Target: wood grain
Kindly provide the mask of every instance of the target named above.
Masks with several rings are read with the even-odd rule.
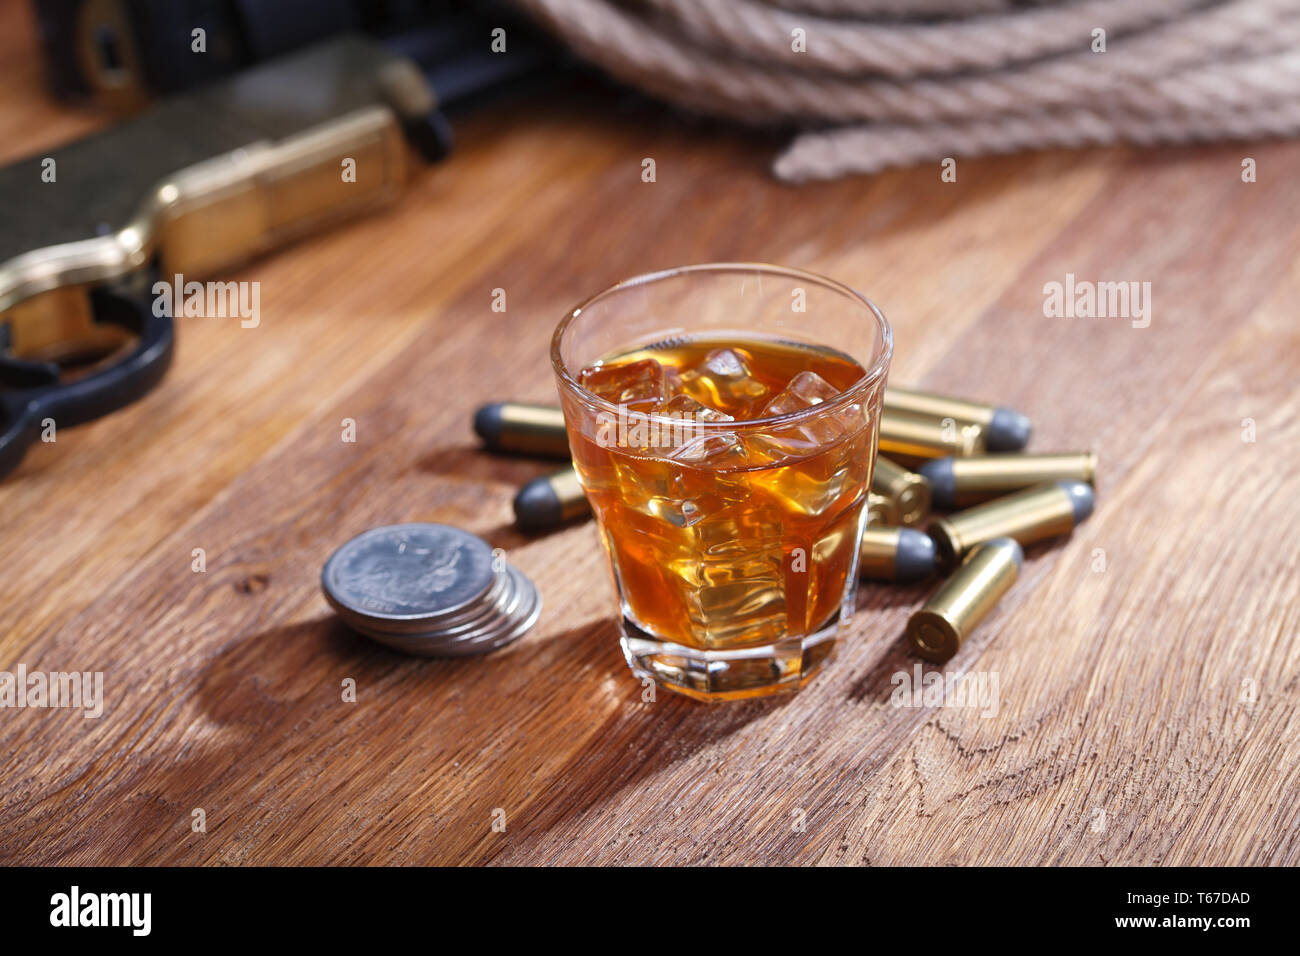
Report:
[[[1112,150],[964,162],[951,185],[927,168],[793,190],[766,176],[770,144],[576,90],[571,104],[506,106],[463,125],[458,155],[417,177],[401,207],[295,246],[232,275],[262,283],[263,322],[253,330],[225,320],[180,319],[177,362],[160,388],[134,407],[41,445],[0,488],[0,668],[103,670],[107,708],[97,721],[63,710],[0,711],[0,861],[7,863],[977,863],[1300,863],[1300,514],[1299,401],[1300,146],[1269,144],[1148,153]],[[604,562],[590,524],[529,538],[512,529],[509,501],[517,486],[549,465],[482,454],[468,424],[477,404],[499,398],[554,400],[545,347],[560,313],[583,295],[626,275],[695,260],[777,261],[828,273],[869,292],[898,333],[893,381],[995,399],[1030,413],[1041,449],[1097,448],[1102,458],[1098,512],[1065,543],[1032,549],[1023,578],[945,671],[998,676],[997,710],[891,706],[892,674],[913,669],[900,632],[927,588],[864,587],[854,636],[806,691],[787,701],[708,707],[666,695],[647,704],[619,655]],[[526,639],[482,660],[416,661],[380,649],[336,623],[318,591],[320,565],[348,537],[377,523],[445,521],[480,533],[537,581],[547,605]],[[4,159],[47,147],[104,121],[42,98],[26,5],[7,5],[0,26]],[[1043,286],[1065,277],[1152,282],[1153,320],[1043,318]],[[1241,182],[1241,157],[1258,159],[1259,182]],[[657,159],[657,183],[639,181],[644,156]],[[357,443],[340,441],[343,418],[356,420]],[[206,549],[207,572],[191,571],[192,549]],[[357,703],[340,700],[343,679],[357,681]],[[507,290],[507,312],[490,310],[494,288]],[[193,809],[205,809],[207,833],[191,831]],[[1242,441],[1242,419],[1255,421],[1256,442]]]

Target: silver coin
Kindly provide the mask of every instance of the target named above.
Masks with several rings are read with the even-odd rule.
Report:
[[[467,532],[444,525],[418,523],[375,528],[353,538],[336,551],[322,570],[322,586],[328,601],[349,621],[379,627],[410,626],[425,628],[436,621],[462,613],[483,601],[495,582],[492,551],[485,541]]]
[[[445,654],[480,653],[512,640],[530,627],[540,612],[540,598],[533,584],[515,568],[508,566],[507,575],[511,585],[493,608],[493,613],[476,622],[474,626],[457,628],[452,632],[435,631],[425,634],[422,642],[432,653]]]
[[[496,608],[503,594],[509,586],[507,574],[499,572],[494,575],[494,581],[486,592],[472,603],[457,611],[446,615],[433,615],[417,618],[394,620],[371,617],[360,618],[353,614],[340,612],[340,616],[351,625],[368,633],[379,632],[400,637],[405,636],[416,638],[430,637],[443,633],[458,633],[462,630],[475,628],[497,613]]]
[[[327,561],[321,577],[324,594],[343,620],[360,633],[397,650],[421,656],[460,656],[488,653],[519,638],[535,623],[541,611],[541,598],[531,580],[509,563],[494,571],[492,551],[482,539],[454,527],[432,524],[405,524],[372,529],[347,542]]]
[[[368,631],[368,636],[393,648],[413,655],[435,657],[452,657],[485,654],[504,646],[521,637],[539,618],[541,607],[541,598],[532,582],[512,566],[507,566],[507,573],[510,583],[509,590],[485,621],[478,626],[449,639],[448,635],[435,631],[420,635]]]
[[[483,612],[472,619],[451,627],[439,627],[425,632],[425,636],[437,639],[447,644],[476,639],[479,635],[498,629],[505,618],[514,614],[518,602],[520,589],[519,572],[512,568],[508,568],[499,574],[504,585]]]
[[[507,566],[507,572],[511,582],[509,590],[502,597],[496,608],[496,613],[477,628],[460,630],[454,636],[442,633],[436,636],[449,648],[468,650],[472,648],[496,646],[502,639],[520,635],[531,625],[540,611],[540,597],[532,583],[512,566]]]
[[[503,602],[499,623],[468,639],[476,644],[483,643],[499,646],[498,642],[512,640],[521,635],[536,621],[541,609],[541,598],[533,582],[511,565],[508,569],[514,579],[516,591],[508,602]]]

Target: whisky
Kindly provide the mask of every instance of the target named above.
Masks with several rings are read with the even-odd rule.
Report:
[[[793,643],[791,668],[807,670],[812,662],[800,659],[799,643],[834,619],[855,579],[858,547],[875,452],[877,409],[864,407],[863,397],[842,395],[866,374],[854,359],[828,348],[749,336],[743,338],[678,340],[608,356],[580,371],[579,384],[600,401],[596,414],[564,396],[575,467],[598,520],[625,618],[653,638],[700,650],[728,650]],[[878,388],[867,399],[879,402]]]

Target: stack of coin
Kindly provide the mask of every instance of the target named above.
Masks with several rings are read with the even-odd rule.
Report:
[[[461,656],[488,653],[522,636],[538,618],[542,601],[533,583],[513,566],[495,556],[486,542],[472,534],[447,525],[415,523],[372,528],[339,547],[323,568],[321,581],[325,596],[344,621],[359,632],[397,650],[420,656]]]

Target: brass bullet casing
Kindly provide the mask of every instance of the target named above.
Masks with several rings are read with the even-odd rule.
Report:
[[[920,468],[920,473],[928,482],[933,494],[933,503],[940,508],[961,508],[1048,481],[1083,481],[1095,487],[1097,458],[1094,452],[1045,454],[1028,454],[1010,453],[974,456],[963,458],[948,457],[929,461]]]
[[[886,413],[899,412],[940,420],[950,418],[959,423],[969,423],[981,426],[987,447],[990,451],[1017,451],[1027,446],[1033,425],[1026,416],[1011,409],[992,406],[954,397],[890,386],[884,391],[883,408]]]
[[[998,537],[1009,537],[1024,545],[1067,533],[1091,514],[1094,501],[1093,488],[1084,482],[1061,481],[1045,483],[948,516],[931,523],[928,530],[938,549],[940,567],[952,569],[978,545]]]
[[[883,526],[898,526],[900,522],[898,509],[892,500],[880,494],[869,492],[867,506],[868,514],[868,526],[874,527]]]
[[[904,468],[886,457],[877,455],[870,490],[892,500],[898,514],[898,523],[907,526],[917,526],[928,516],[931,504],[931,489],[925,478]]]
[[[904,412],[885,410],[880,417],[879,450],[902,464],[909,465],[944,456],[967,456],[984,453],[985,440],[982,426],[953,419],[947,422],[935,418]]]
[[[860,546],[859,576],[864,579],[904,583],[922,580],[932,575],[936,568],[936,551],[933,541],[926,534],[913,528],[869,526],[865,529]]]
[[[489,449],[514,453],[566,459],[570,457],[570,449],[562,411],[559,407],[515,402],[485,404],[476,411],[473,428]]]
[[[909,618],[906,635],[916,652],[925,659],[941,663],[951,658],[970,634],[1018,578],[1023,558],[1022,548],[1015,540],[1006,537],[991,539],[975,548],[964,562],[926,603]]]
[[[590,504],[580,483],[576,470],[571,465],[552,473],[535,479],[521,488],[512,502],[518,526],[525,530],[544,530],[591,514]]]

